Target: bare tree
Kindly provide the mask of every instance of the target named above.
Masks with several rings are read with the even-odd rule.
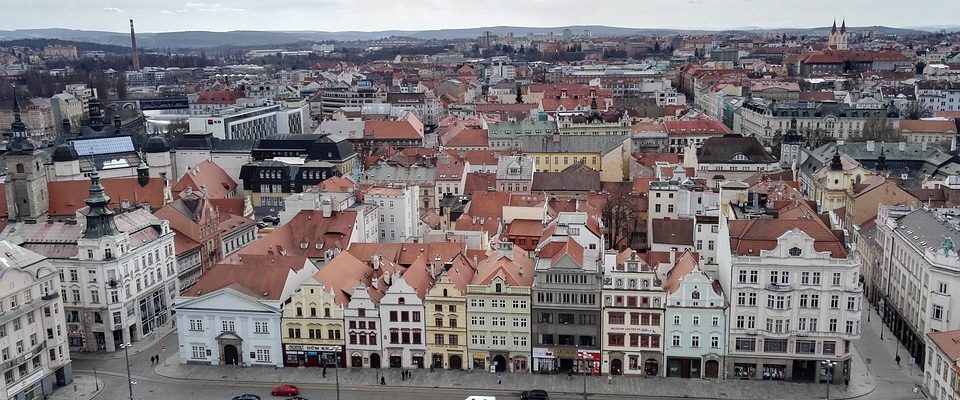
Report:
[[[850,137],[849,141],[865,141],[888,142],[898,142],[903,140],[903,135],[894,128],[890,120],[885,115],[877,114],[867,119],[864,124],[860,135]]]
[[[610,185],[606,202],[603,209],[603,218],[609,231],[608,235],[611,248],[618,250],[622,250],[629,247],[633,237],[641,228],[639,201],[639,196],[632,194],[632,185],[629,181],[614,185]]]

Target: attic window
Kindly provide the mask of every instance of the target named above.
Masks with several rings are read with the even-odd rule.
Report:
[[[748,159],[745,155],[741,153],[738,153],[733,156],[733,161],[748,161]]]
[[[801,255],[802,254],[802,250],[797,247],[793,247],[788,250],[789,255],[795,257],[797,257]]]

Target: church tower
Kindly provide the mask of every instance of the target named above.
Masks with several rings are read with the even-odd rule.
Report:
[[[828,40],[828,47],[832,49],[844,51],[849,49],[849,34],[843,19],[840,28],[837,27],[835,19]]]
[[[10,219],[21,221],[27,219],[42,221],[47,217],[49,204],[47,188],[47,175],[41,156],[41,152],[29,138],[26,127],[21,118],[21,111],[18,100],[15,95],[14,100],[14,121],[11,125],[12,132],[7,145],[7,152],[5,157],[7,170],[6,185],[7,205]]]

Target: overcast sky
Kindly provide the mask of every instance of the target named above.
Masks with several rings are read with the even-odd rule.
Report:
[[[481,27],[502,25],[548,27],[571,25],[603,25],[639,28],[688,28],[719,29],[749,27],[777,28],[827,26],[835,19],[846,17],[849,26],[883,25],[897,27],[960,24],[955,17],[960,14],[960,0],[634,0],[293,0],[212,0],[206,1],[134,0],[0,0],[0,5],[5,4],[1,29],[36,28],[64,28],[126,32],[129,18],[135,18],[138,32],[201,30],[217,31],[240,30],[304,30],[337,31],[351,30],[372,31],[393,29],[416,30]]]

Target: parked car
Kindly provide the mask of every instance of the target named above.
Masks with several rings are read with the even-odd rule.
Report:
[[[259,229],[262,229],[267,227],[270,225],[266,222],[264,222],[260,221],[262,222],[257,222],[256,225]]]
[[[241,395],[235,396],[231,399],[233,400],[262,400],[260,396],[253,394],[243,394]]]
[[[521,393],[520,400],[548,400],[549,398],[547,393],[545,390],[535,389],[533,390],[525,391]]]
[[[262,218],[263,223],[264,222],[273,223],[274,225],[279,224],[280,220],[279,216],[275,216],[269,215]]]
[[[289,384],[283,384],[272,389],[271,394],[275,396],[295,396],[299,395],[299,388],[293,385]]]

